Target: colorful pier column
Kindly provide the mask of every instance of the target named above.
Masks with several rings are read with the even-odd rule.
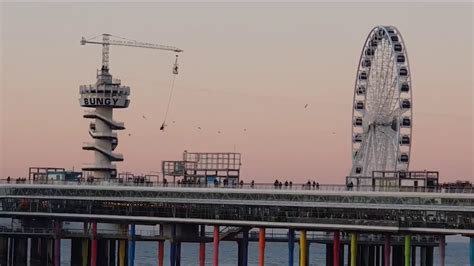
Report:
[[[439,265],[441,266],[445,266],[445,248],[446,246],[445,235],[441,235],[439,238]]]
[[[307,264],[306,260],[307,256],[307,245],[306,230],[300,230],[300,266],[306,266]]]
[[[61,246],[61,222],[59,221],[55,221],[54,224],[55,233],[54,240],[54,265],[56,266],[60,266],[60,262]]]
[[[265,264],[265,243],[266,237],[265,232],[265,228],[260,228],[259,231],[259,266],[264,266]]]
[[[470,239],[470,249],[469,247],[470,253],[470,258],[469,263],[470,261],[470,266],[474,266],[474,236],[471,236]]]
[[[176,224],[173,224],[171,227],[171,233],[170,250],[170,266],[175,266],[176,264]]]
[[[405,258],[404,263],[405,266],[411,266],[411,235],[405,235],[404,240],[404,254]]]
[[[92,231],[91,250],[91,266],[97,266],[97,224],[98,223],[94,222],[92,224]]]
[[[158,243],[158,266],[163,266],[164,264],[164,240],[159,240]]]
[[[385,236],[384,243],[384,252],[383,256],[384,266],[390,266],[391,262],[391,246],[390,239],[391,241],[391,236],[390,234],[386,234]]]
[[[294,264],[294,250],[295,234],[295,230],[293,229],[289,229],[288,234],[288,251],[289,249],[288,258],[288,264],[289,266],[293,266]]]
[[[126,240],[120,239],[118,245],[119,243],[118,254],[118,266],[126,266],[126,258],[125,260],[126,254]],[[86,264],[85,266],[87,266]]]
[[[357,266],[357,244],[358,246],[357,239],[357,233],[351,233],[351,246],[350,244],[351,252],[351,262],[350,266]]]
[[[248,238],[249,230],[250,229],[246,228],[242,231],[243,236],[242,239],[242,266],[247,266],[248,264]]]
[[[205,266],[205,244],[206,246],[205,239],[205,225],[201,225],[200,228],[200,236],[199,253],[199,265],[201,266]]]
[[[217,225],[214,226],[213,237],[213,266],[218,266],[219,256],[219,226]]]
[[[134,266],[135,252],[135,224],[131,224],[130,226],[129,235],[129,239],[128,256],[128,266]]]
[[[335,266],[339,266],[340,264],[340,232],[338,231],[334,231],[333,240],[333,265]]]

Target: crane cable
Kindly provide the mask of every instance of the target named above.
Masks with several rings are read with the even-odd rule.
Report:
[[[165,113],[164,120],[160,128],[160,130],[164,131],[164,129],[166,126],[167,117],[169,112],[170,105],[172,100],[173,90],[174,90],[175,80],[178,73],[178,64],[177,59],[178,61],[178,55],[176,55],[176,59],[173,68],[173,77],[171,85],[167,106]]]

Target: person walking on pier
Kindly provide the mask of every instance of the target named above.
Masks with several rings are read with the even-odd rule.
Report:
[[[255,183],[253,179],[251,182],[251,188],[254,188]]]

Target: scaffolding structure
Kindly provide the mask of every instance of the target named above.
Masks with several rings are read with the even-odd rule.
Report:
[[[172,178],[174,184],[178,179],[178,181],[191,184],[209,184],[222,183],[232,185],[236,185],[239,183],[241,162],[241,153],[222,153],[218,152],[214,153],[195,153],[184,151],[182,161],[162,161],[162,170],[164,181],[168,178]]]

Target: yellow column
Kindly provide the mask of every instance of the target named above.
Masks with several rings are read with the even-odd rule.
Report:
[[[306,251],[307,246],[306,231],[307,230],[300,230],[300,266],[306,266],[306,257],[307,249]]]
[[[126,244],[125,240],[119,240],[119,266],[125,266],[125,254],[126,248],[125,250]]]
[[[89,261],[88,254],[88,243],[89,243],[88,239],[83,239],[82,242],[82,264],[83,266],[87,266]]]
[[[351,262],[350,266],[357,266],[357,233],[351,233]]]

